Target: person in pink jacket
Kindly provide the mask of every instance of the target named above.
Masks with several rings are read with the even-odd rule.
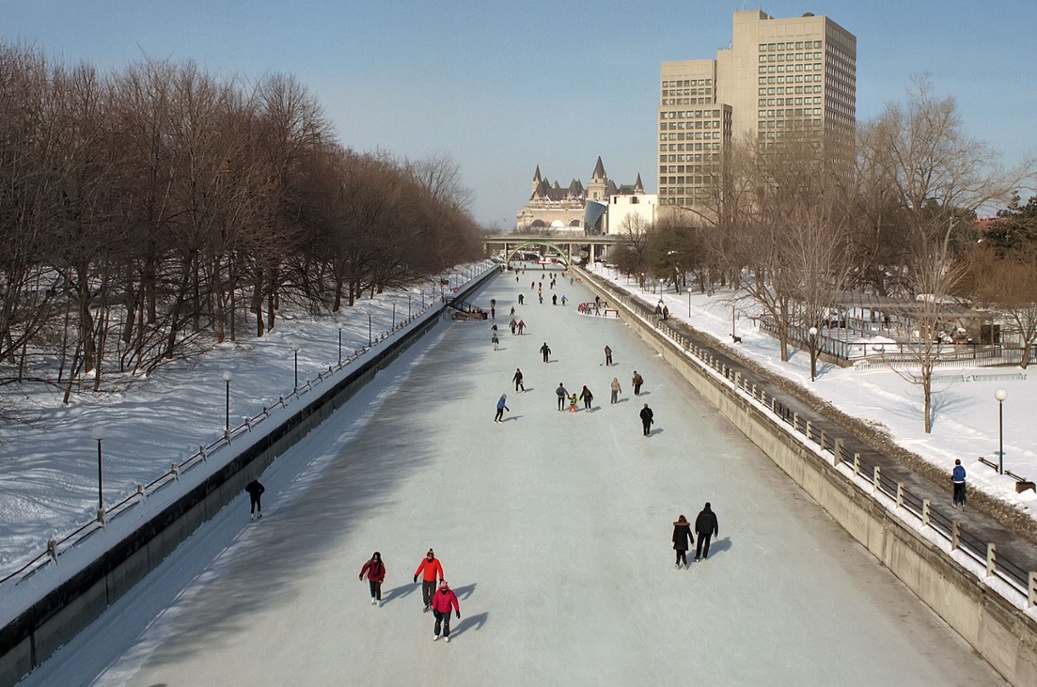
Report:
[[[441,580],[438,591],[434,594],[432,604],[435,620],[433,641],[438,640],[440,636],[441,624],[443,636],[446,642],[449,642],[451,608],[455,612],[457,620],[461,618],[458,599],[445,580]]]
[[[386,570],[381,558],[380,552],[376,551],[370,560],[365,563],[360,573],[359,578],[362,582],[366,573],[369,582],[371,597],[371,604],[381,606],[381,585],[384,580],[386,574]]]

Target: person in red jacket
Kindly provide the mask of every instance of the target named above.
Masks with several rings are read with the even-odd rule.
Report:
[[[453,608],[457,619],[461,618],[458,599],[445,580],[441,580],[438,591],[434,595],[432,602],[432,608],[435,616],[434,635],[433,641],[438,640],[440,636],[441,623],[444,640],[449,643],[450,627],[450,613]]]
[[[413,580],[416,584],[419,574],[422,575],[422,593],[424,604],[424,612],[428,612],[431,608],[432,598],[435,592],[436,587],[437,575],[439,580],[443,579],[443,569],[438,559],[435,558],[433,550],[430,548],[427,553],[426,558],[422,560],[414,574]]]
[[[384,580],[386,574],[386,570],[381,558],[380,552],[376,551],[370,560],[365,563],[360,573],[359,578],[362,582],[366,573],[369,582],[372,604],[380,606],[381,602],[381,585]]]

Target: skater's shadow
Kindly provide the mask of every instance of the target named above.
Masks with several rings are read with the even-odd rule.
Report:
[[[664,430],[660,428],[658,429],[654,429],[650,430],[648,435],[647,436],[651,437],[664,432]]]
[[[733,546],[729,537],[725,537],[714,541],[710,542],[710,555],[720,552],[728,551]]]
[[[650,395],[650,392],[646,391],[641,391],[637,394],[636,395],[637,397],[641,397],[645,396]]]
[[[462,634],[471,629],[478,631],[487,621],[488,613],[484,612],[471,616],[466,616],[460,621],[456,627],[451,629],[451,636],[454,637]]]
[[[515,415],[511,415],[511,416],[504,418],[503,418],[501,423],[505,423],[513,420],[517,420],[523,416]]]
[[[452,589],[459,600],[467,600],[474,593],[476,584],[472,584],[453,588]]]
[[[535,388],[530,386],[523,389],[521,393],[526,393],[530,392],[534,390],[534,389]]]
[[[384,605],[394,600],[405,598],[411,594],[416,590],[420,588],[420,584],[408,584],[404,585],[398,586],[383,593],[382,601]]]

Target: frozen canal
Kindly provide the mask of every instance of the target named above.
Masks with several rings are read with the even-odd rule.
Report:
[[[531,272],[518,284],[506,273],[478,296],[481,305],[496,297],[501,350],[492,350],[489,322],[445,323],[264,474],[266,518],[250,526],[244,495],[203,528],[131,594],[22,684],[26,685],[546,685],[1004,685],[963,642],[833,523],[620,322],[577,316],[576,304],[591,297],[579,285],[551,288],[540,272]],[[434,548],[460,601],[462,620],[454,621],[451,644],[432,641],[433,616],[422,612],[421,590],[411,577],[428,547]],[[721,529],[709,559],[675,571],[669,536],[679,513],[693,520],[706,501],[712,502]],[[382,607],[371,606],[366,582],[357,579],[361,566],[378,549],[388,568]],[[555,389],[560,382],[577,394],[585,383],[595,395],[591,412],[556,412]],[[510,335],[507,315],[521,289],[528,303],[517,312],[527,326],[524,337]],[[651,437],[643,438],[637,413],[647,401],[657,420]],[[629,379],[635,369],[646,379],[641,398],[633,397]],[[492,423],[499,394],[508,393],[504,424]],[[621,403],[609,404],[609,384],[614,376],[622,383]],[[515,393],[511,379],[517,367],[524,372],[526,393]],[[545,304],[538,304],[530,279],[544,279]],[[614,366],[602,366],[605,344],[614,350]],[[550,363],[542,363],[539,348],[546,341],[552,350]],[[569,297],[568,306],[550,305],[555,293]]]

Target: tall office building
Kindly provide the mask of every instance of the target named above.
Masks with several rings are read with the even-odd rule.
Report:
[[[659,206],[708,208],[717,187],[716,179],[730,144],[748,136],[764,142],[776,142],[793,130],[844,151],[851,151],[855,125],[856,69],[856,37],[826,17],[807,14],[797,18],[775,19],[760,11],[734,12],[731,48],[717,51],[715,59],[661,63],[658,152]]]

